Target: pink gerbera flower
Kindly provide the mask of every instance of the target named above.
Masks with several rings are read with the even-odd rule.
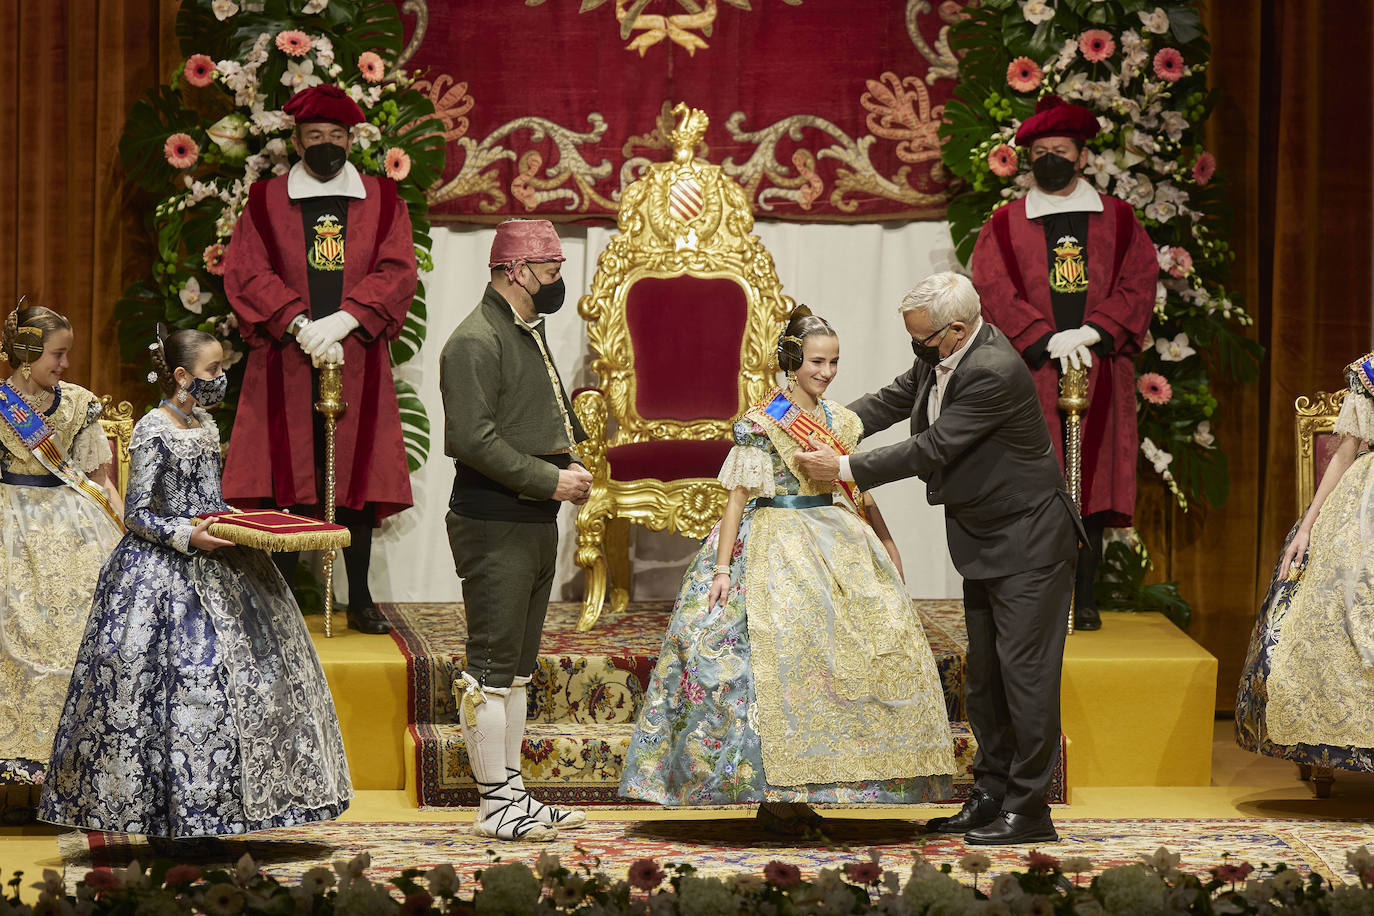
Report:
[[[1014,149],[1006,144],[1001,144],[992,150],[986,158],[992,173],[1000,177],[1009,177],[1015,175],[1018,169],[1018,158]]]
[[[364,80],[370,83],[379,83],[384,77],[384,64],[379,55],[371,51],[365,51],[358,58],[358,68]]]
[[[1168,403],[1172,398],[1172,388],[1168,381],[1161,374],[1151,372],[1142,374],[1138,381],[1137,388],[1140,394],[1150,403],[1160,405]]]
[[[1194,265],[1192,256],[1186,249],[1175,246],[1170,251],[1172,262],[1169,272],[1172,276],[1180,278],[1187,276],[1192,270]]]
[[[1028,57],[1018,57],[1009,64],[1007,72],[1007,83],[1014,90],[1020,92],[1031,92],[1040,86],[1043,76],[1043,72],[1039,66]]]
[[[793,887],[800,883],[801,877],[800,869],[794,865],[775,860],[769,862],[763,869],[765,879],[776,888],[785,889]]]
[[[851,882],[860,885],[876,884],[882,879],[883,871],[878,863],[870,861],[866,862],[848,863],[843,866],[843,870]]]
[[[396,181],[402,181],[408,176],[411,165],[410,157],[401,149],[393,147],[387,150],[384,160],[385,164],[385,171],[388,177]]]
[[[88,872],[82,882],[88,888],[96,892],[116,888],[121,884],[119,878],[107,869],[99,869]]]
[[[665,873],[661,870],[653,858],[640,858],[631,863],[628,872],[628,881],[631,886],[638,889],[648,891],[652,890],[661,884],[665,877]]]
[[[1184,58],[1176,48],[1166,47],[1157,52],[1153,60],[1153,69],[1156,76],[1168,82],[1175,82],[1183,76]]]
[[[298,58],[304,57],[311,47],[311,40],[305,33],[298,30],[284,30],[277,35],[275,41],[277,48],[289,56]]]
[[[1192,175],[1196,184],[1203,186],[1209,183],[1216,169],[1216,161],[1214,155],[1205,151],[1200,153],[1192,169]]]
[[[196,87],[205,87],[211,84],[217,69],[213,60],[205,54],[195,54],[188,59],[183,70],[183,75],[189,84]]]
[[[1060,863],[1059,859],[1051,855],[1043,853],[1038,850],[1033,850],[1026,855],[1026,860],[1028,868],[1033,871],[1051,871],[1059,868]]]
[[[202,874],[201,869],[195,865],[182,864],[169,867],[165,873],[163,879],[165,885],[170,886],[193,883],[201,878]]]
[[[1115,43],[1110,33],[1101,29],[1091,29],[1083,32],[1078,43],[1080,50],[1087,61],[1095,63],[1110,58],[1115,50]]]
[[[163,152],[167,162],[175,168],[180,169],[186,169],[195,165],[198,160],[199,152],[198,146],[190,136],[184,133],[177,133],[170,136],[164,144]]]
[[[223,243],[216,242],[203,250],[203,259],[207,271],[213,275],[223,276],[226,270],[223,260],[226,249]]]

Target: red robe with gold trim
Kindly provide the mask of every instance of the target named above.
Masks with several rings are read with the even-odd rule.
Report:
[[[1095,348],[1088,386],[1091,403],[1083,419],[1082,514],[1110,512],[1109,525],[1130,525],[1134,510],[1138,445],[1134,358],[1139,353],[1152,316],[1158,276],[1157,254],[1146,232],[1127,207],[1119,210],[1113,198],[1103,197],[1104,212],[1088,214],[1088,285],[1084,319],[1112,336],[1112,350],[1105,360]],[[971,259],[972,279],[981,299],[983,317],[1003,331],[1022,355],[1046,335],[1066,328],[1056,328],[1050,296],[1046,238],[1042,226],[1026,218],[1024,198],[1006,205],[1010,244],[1016,264],[1006,265],[990,219],[982,228]],[[1030,366],[1053,443],[1063,465],[1063,415],[1058,408],[1059,361],[1051,359],[1039,367]],[[1013,271],[1019,271],[1027,297],[1019,295]],[[1122,213],[1133,224],[1118,231],[1117,220]],[[1117,238],[1125,239],[1118,267]]]
[[[305,239],[300,206],[288,197],[286,175],[256,183],[252,191],[263,198],[244,207],[225,257],[225,289],[249,351],[223,478],[224,496],[230,503],[281,506],[317,503],[313,434],[312,363],[285,329],[298,314],[310,315]],[[357,319],[360,326],[344,338],[343,395],[347,405],[336,427],[336,504],[357,509],[373,503],[378,520],[412,505],[409,474],[389,355],[389,345],[401,332],[418,281],[410,218],[403,199],[383,187],[383,179],[362,175],[367,197],[349,200],[345,233],[342,309]],[[260,227],[253,213],[266,214],[270,227]],[[387,219],[381,209],[386,202],[394,209]]]

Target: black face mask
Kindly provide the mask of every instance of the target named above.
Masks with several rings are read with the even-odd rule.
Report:
[[[1032,162],[1031,170],[1038,186],[1043,190],[1049,192],[1056,192],[1068,186],[1075,176],[1075,165],[1073,161],[1053,153],[1047,153]]]
[[[341,170],[347,160],[347,150],[342,146],[328,142],[315,144],[306,148],[303,155],[306,164],[313,173],[324,179],[330,179]]]
[[[536,312],[540,314],[551,314],[556,312],[563,306],[565,295],[565,284],[561,277],[549,284],[543,284],[531,269],[530,274],[540,286],[535,292],[530,293]]]
[[[932,366],[936,366],[943,358],[939,351],[939,344],[922,343],[912,338],[911,344],[914,355],[922,361]],[[932,338],[937,337],[943,340],[943,334],[947,332],[948,326],[932,335]]]

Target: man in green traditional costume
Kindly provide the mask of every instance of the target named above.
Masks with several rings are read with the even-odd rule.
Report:
[[[440,384],[445,407],[445,453],[455,460],[456,474],[447,521],[449,541],[462,587],[467,624],[466,665],[460,683],[460,725],[482,801],[472,831],[486,837],[532,841],[554,839],[558,827],[580,827],[585,821],[585,812],[546,806],[527,793],[521,774],[521,751],[527,711],[527,686],[534,669],[554,575],[559,503],[584,504],[593,480],[572,449],[587,436],[576,419],[550,354],[543,319],[563,305],[562,248],[553,225],[545,220],[508,220],[498,226],[489,260],[491,279],[478,306],[455,330],[442,351]]]

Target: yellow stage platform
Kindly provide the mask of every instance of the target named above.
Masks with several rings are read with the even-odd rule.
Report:
[[[1159,613],[1103,613],[1104,625],[1100,631],[1075,633],[1068,638],[1061,691],[1063,730],[1072,743],[1068,764],[1069,786],[1209,786],[1218,660]]]
[[[332,638],[325,638],[322,615],[310,615],[307,621],[337,708],[353,785],[356,790],[404,789],[410,772],[404,765],[404,746],[408,741],[408,690],[405,658],[391,636],[363,634],[347,629],[344,614],[335,614]]]
[[[1067,643],[1062,689],[1063,729],[1071,744],[1067,762],[1070,789],[1103,786],[1209,786],[1217,660],[1160,614],[1108,613],[1101,631],[1075,633]],[[343,614],[336,617],[335,637],[324,639],[322,617],[312,616],[308,623],[336,702],[355,788],[405,790],[414,799],[415,748],[408,732],[406,662],[391,637],[362,635],[344,628]]]

